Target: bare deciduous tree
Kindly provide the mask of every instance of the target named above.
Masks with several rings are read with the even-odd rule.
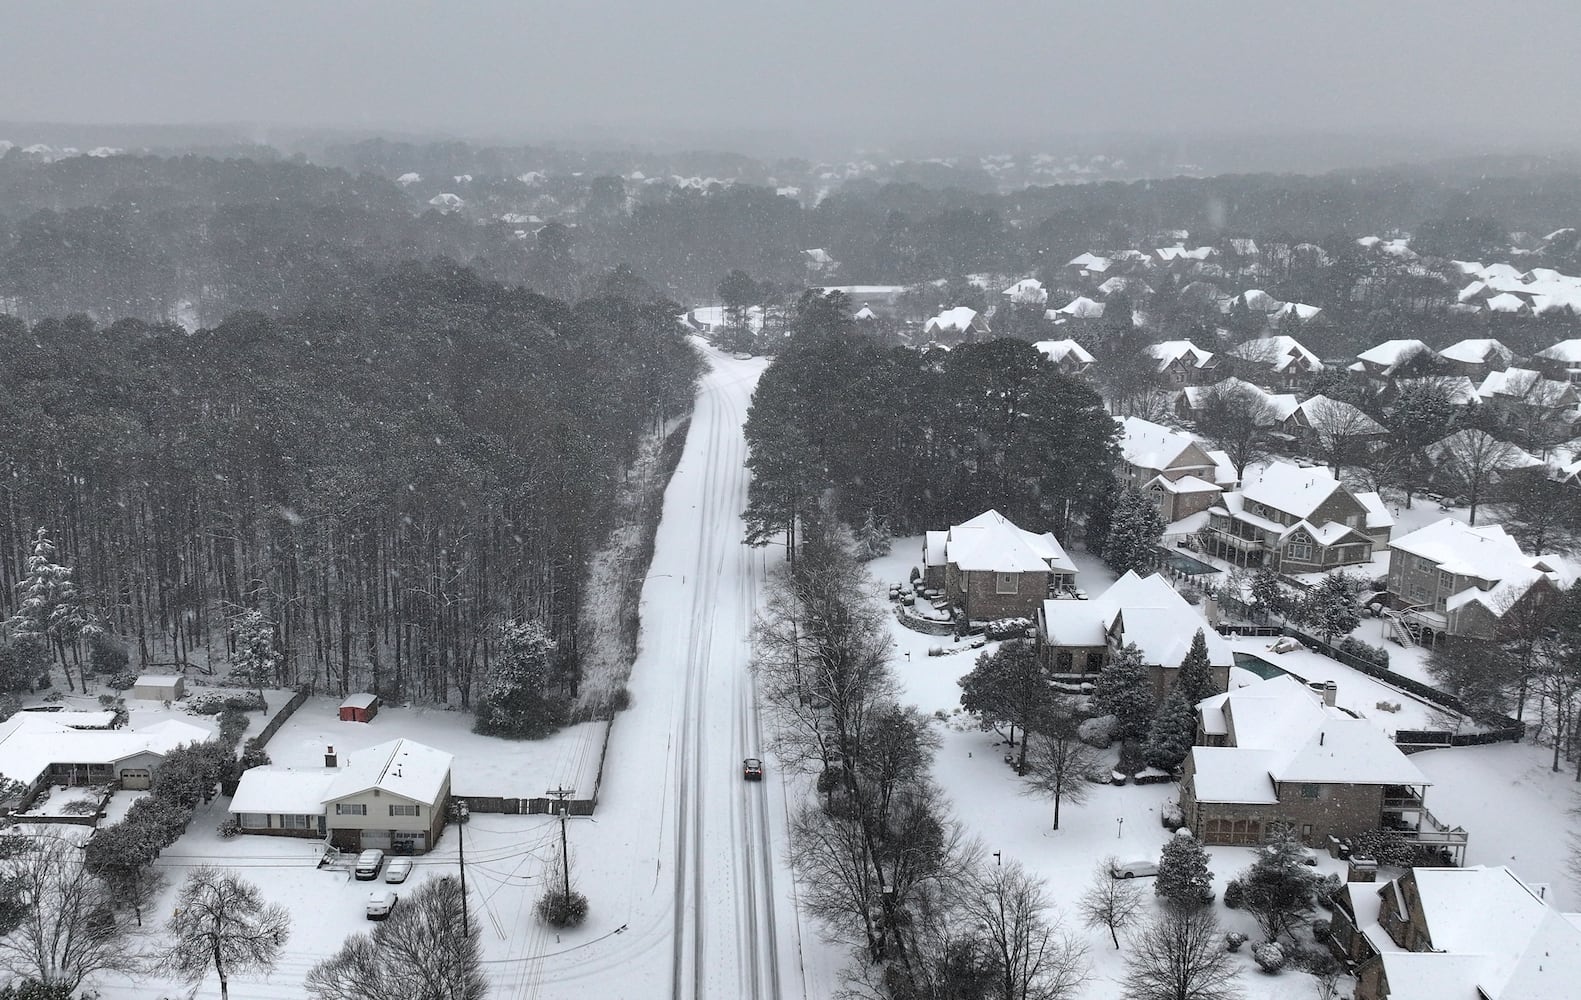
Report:
[[[1481,430],[1461,430],[1428,447],[1427,452],[1434,465],[1434,479],[1448,488],[1460,492],[1469,504],[1470,523],[1474,525],[1479,507],[1492,487],[1497,484],[1502,475],[1522,465],[1528,459],[1520,449]]]
[[[283,906],[264,902],[257,888],[226,869],[204,866],[192,870],[177,897],[176,907],[166,924],[171,940],[166,956],[173,973],[191,983],[201,982],[212,968],[219,978],[222,1000],[228,1000],[228,978],[237,972],[272,969],[290,933],[290,916]]]
[[[385,1000],[396,996],[426,1000],[481,1000],[489,989],[480,965],[480,948],[475,921],[469,921],[464,934],[462,892],[457,880],[447,877],[427,881],[404,898],[386,921],[370,932],[351,935],[337,954],[313,967],[306,980],[307,992],[317,1000]]]
[[[1053,829],[1059,830],[1061,804],[1064,800],[1077,804],[1086,800],[1092,788],[1089,777],[1098,765],[1098,758],[1094,751],[1078,738],[1078,720],[1063,705],[1041,714],[1034,731],[1027,736],[1029,750],[1026,762],[1026,774],[1034,790],[1052,796],[1054,805]]]
[[[77,846],[63,838],[47,835],[34,838],[15,838],[0,869],[0,877],[20,904],[20,923],[0,940],[0,966],[20,978],[64,986],[74,992],[87,976],[102,972],[135,973],[137,958],[123,938],[112,913],[113,898],[105,883],[87,870]]]
[[[1093,927],[1103,926],[1109,929],[1116,949],[1120,947],[1118,933],[1132,924],[1140,911],[1143,899],[1141,890],[1134,879],[1116,879],[1112,873],[1119,861],[1110,855],[1095,869],[1092,881],[1077,905],[1086,925]]]
[[[1065,932],[1057,916],[1050,916],[1050,903],[1043,884],[1028,874],[1020,864],[990,866],[972,882],[962,904],[968,917],[979,924],[998,967],[996,995],[1000,1000],[1063,1000],[1074,995],[1089,976],[1085,945]]]
[[[1218,922],[1210,909],[1186,909],[1165,906],[1148,924],[1131,937],[1131,949],[1126,960],[1126,971],[1122,981],[1127,1000],[1235,1000],[1242,995],[1238,986],[1239,970],[1235,957],[1222,947]]]
[[[1197,408],[1196,424],[1201,437],[1214,447],[1226,453],[1237,470],[1244,470],[1248,464],[1266,458],[1268,435],[1278,418],[1278,411],[1267,395],[1255,386],[1242,382],[1227,380],[1203,390]]]
[[[1307,424],[1318,457],[1329,466],[1336,478],[1343,466],[1365,464],[1369,450],[1369,442],[1384,433],[1384,428],[1365,412],[1352,404],[1322,396],[1318,396],[1303,402],[1301,411]]]

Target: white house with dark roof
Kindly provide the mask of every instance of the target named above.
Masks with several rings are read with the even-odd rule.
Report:
[[[1264,566],[1289,574],[1314,572],[1369,562],[1378,546],[1387,544],[1394,521],[1377,492],[1353,492],[1324,468],[1303,468],[1277,461],[1247,480],[1239,491],[1225,494],[1217,505],[1209,509],[1209,523],[1196,537],[1206,551],[1245,566]]]
[[[1088,601],[1046,600],[1038,610],[1036,624],[1040,655],[1050,671],[1059,674],[1094,674],[1100,671],[1113,653],[1128,644],[1136,644],[1149,671],[1155,697],[1161,699],[1169,690],[1198,630],[1204,633],[1215,686],[1221,690],[1227,685],[1234,652],[1197,608],[1179,595],[1165,578],[1155,573],[1145,577],[1129,571],[1099,597]]]
[[[1575,566],[1558,554],[1527,554],[1500,524],[1472,526],[1453,518],[1445,518],[1389,542],[1388,604],[1395,613],[1390,628],[1398,642],[1430,644],[1445,635],[1495,639],[1506,616],[1554,600],[1575,581]]]
[[[1209,508],[1226,489],[1234,489],[1239,475],[1225,452],[1207,450],[1188,434],[1136,417],[1118,419],[1120,429],[1119,448],[1131,483],[1155,500],[1165,521],[1175,521]]]
[[[1549,887],[1523,882],[1506,866],[1414,867],[1391,882],[1351,881],[1335,894],[1329,948],[1355,970],[1355,1000],[1572,1000],[1581,989],[1581,913],[1561,913],[1552,903]]]
[[[1326,845],[1330,838],[1346,838],[1382,828],[1393,829],[1420,845],[1447,849],[1459,858],[1467,841],[1464,832],[1443,827],[1424,807],[1425,790],[1431,783],[1378,726],[1335,708],[1328,693],[1320,693],[1286,674],[1208,697],[1198,703],[1198,745],[1193,747],[1183,767],[1179,800],[1187,826],[1201,842],[1212,845],[1253,845],[1291,833],[1308,845]]]
[[[945,598],[967,621],[1015,617],[1032,618],[1039,604],[1054,592],[1074,586],[1077,567],[1050,532],[1037,533],[1020,528],[997,511],[993,509],[946,530],[925,532],[923,558],[925,584],[944,591]]]
[[[423,854],[434,847],[446,823],[451,781],[452,755],[409,739],[396,739],[347,754],[344,760],[328,747],[323,769],[252,768],[243,772],[229,808],[242,832],[282,836],[325,837],[336,847],[350,852],[376,848],[407,854]]]

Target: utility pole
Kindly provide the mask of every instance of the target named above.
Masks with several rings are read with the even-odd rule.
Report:
[[[464,847],[464,825],[469,815],[469,809],[464,799],[452,799],[451,806],[453,817],[457,823],[459,854],[459,861],[463,914],[463,938],[469,937],[470,922],[468,912]]]
[[[569,901],[571,894],[569,883],[569,859],[566,822],[568,813],[568,798],[573,795],[575,790],[561,786],[555,789],[549,790],[545,793],[556,800],[560,819],[562,846],[563,887],[565,899]]]

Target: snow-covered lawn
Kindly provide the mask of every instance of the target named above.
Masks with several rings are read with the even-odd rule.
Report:
[[[20,816],[25,817],[58,817],[92,815],[96,812],[103,791],[101,786],[52,786],[43,792],[30,810]]]
[[[302,768],[322,768],[325,749],[333,745],[343,760],[361,750],[395,738],[408,738],[455,755],[451,788],[457,796],[539,797],[549,788],[562,787],[576,788],[579,798],[592,793],[607,722],[589,722],[567,727],[546,740],[514,741],[472,733],[472,713],[435,707],[382,707],[370,723],[343,722],[338,719],[339,698],[309,698],[271,740],[267,749],[275,765]]]

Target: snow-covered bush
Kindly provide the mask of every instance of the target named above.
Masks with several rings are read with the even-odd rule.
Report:
[[[536,907],[539,916],[549,925],[562,928],[581,926],[588,912],[588,899],[573,889],[568,896],[562,889],[555,889],[546,893],[539,901]]]
[[[1025,638],[1032,627],[1032,623],[1030,619],[1023,617],[1013,617],[993,620],[987,623],[983,633],[991,640],[1003,640]]]
[[[1389,664],[1389,653],[1384,647],[1372,645],[1347,636],[1339,641],[1337,648],[1341,651],[1373,664],[1387,669]]]
[[[1185,820],[1183,812],[1176,801],[1167,801],[1161,808],[1160,816],[1162,826],[1166,829],[1178,831],[1184,828]]]
[[[1323,919],[1318,919],[1311,922],[1310,929],[1314,940],[1320,942],[1327,940],[1330,934],[1331,926],[1330,921]]]
[[[1231,879],[1226,883],[1223,898],[1224,905],[1229,909],[1238,909],[1244,901],[1244,887],[1239,879]]]
[[[1226,947],[1229,952],[1238,952],[1240,948],[1248,939],[1247,935],[1238,931],[1231,931],[1226,933],[1225,937]]]
[[[1114,740],[1118,722],[1114,715],[1104,715],[1085,720],[1078,726],[1078,737],[1084,744],[1099,749],[1106,749],[1111,746]]]
[[[239,835],[241,830],[238,822],[233,816],[220,823],[217,828],[217,832],[221,839],[231,839]]]
[[[216,715],[227,709],[233,709],[241,712],[254,711],[262,711],[265,707],[265,702],[256,692],[234,693],[226,693],[215,691],[205,691],[197,694],[188,699],[185,706],[187,712],[192,715]]]
[[[1286,956],[1281,946],[1276,943],[1269,942],[1260,944],[1253,949],[1253,957],[1257,964],[1265,973],[1276,974],[1282,969],[1286,961]]]

